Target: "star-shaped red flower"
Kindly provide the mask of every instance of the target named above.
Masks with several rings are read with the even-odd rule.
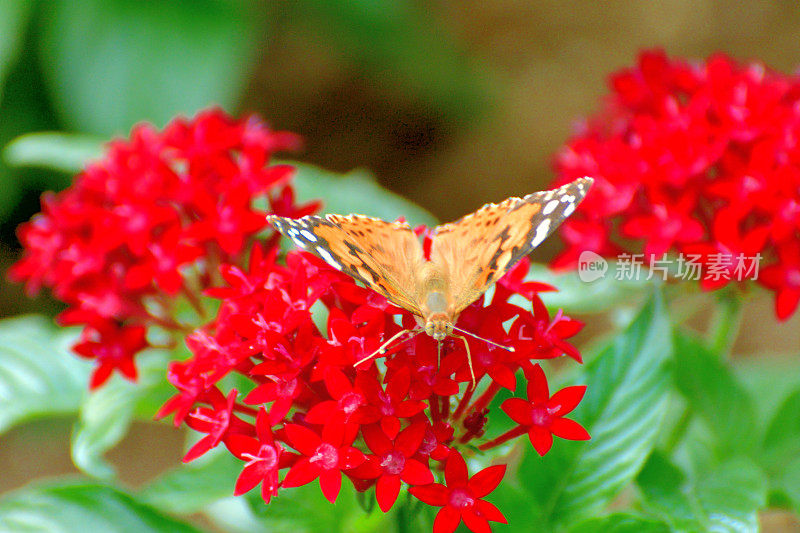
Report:
[[[536,364],[526,375],[528,379],[527,391],[528,399],[511,398],[504,401],[501,408],[507,415],[525,429],[534,447],[541,456],[545,455],[553,444],[553,435],[570,440],[590,440],[589,434],[581,425],[573,420],[562,418],[577,406],[585,392],[587,386],[573,386],[564,388],[550,397],[549,390],[545,375],[540,365]]]
[[[438,513],[434,522],[433,533],[453,533],[461,521],[474,533],[491,533],[489,521],[506,523],[506,519],[497,507],[482,499],[496,488],[505,474],[506,465],[497,465],[488,467],[470,477],[464,459],[458,452],[453,451],[449,454],[445,467],[445,475],[446,485],[435,483],[430,485],[411,487],[408,491],[426,504],[443,507]]]
[[[292,447],[299,451],[301,456],[293,465],[282,482],[282,486],[288,488],[304,485],[318,478],[321,489],[324,495],[331,503],[335,502],[341,487],[341,471],[355,468],[364,462],[365,458],[363,452],[351,446],[350,442],[345,442],[343,425],[329,424],[324,427],[321,437],[309,428],[296,424],[286,424],[284,429],[288,440]]]

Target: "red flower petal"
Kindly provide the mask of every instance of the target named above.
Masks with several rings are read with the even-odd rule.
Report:
[[[464,459],[458,451],[452,450],[449,455],[445,467],[445,479],[449,488],[457,487],[466,485],[468,481],[468,473],[467,466]]]
[[[395,402],[397,402],[404,399],[408,393],[410,385],[410,367],[404,366],[393,375],[386,387],[386,394]]]
[[[335,367],[328,367],[324,380],[328,391],[332,397],[338,399],[346,393],[352,391],[352,386],[350,382],[341,370]]]
[[[231,434],[224,441],[227,448],[239,459],[247,461],[250,460],[242,455],[245,454],[256,456],[260,445],[257,439],[241,434]]]
[[[555,393],[551,399],[547,402],[549,407],[558,407],[557,411],[554,414],[554,416],[562,416],[572,411],[580,402],[584,395],[586,390],[586,385],[574,386],[567,387]]]
[[[443,506],[448,504],[449,489],[443,485],[438,483],[434,483],[430,485],[418,486],[411,487],[408,489],[410,493],[421,501],[432,506]]]
[[[494,364],[488,370],[488,372],[493,381],[494,381],[503,387],[511,391],[514,391],[516,387],[516,377],[509,367],[503,364]]]
[[[461,517],[466,527],[475,533],[491,533],[491,528],[486,518],[483,517],[476,514],[470,510],[466,510],[461,513]]]
[[[529,373],[527,389],[527,396],[529,401],[537,404],[545,402],[550,399],[548,384],[543,370],[539,364],[535,364]]]
[[[406,461],[404,470],[401,475],[402,480],[410,485],[427,485],[434,482],[434,477],[430,469],[424,464],[414,459],[407,459]]]
[[[480,512],[480,514],[488,520],[503,523],[507,523],[507,520],[498,508],[489,502],[485,500],[479,500],[475,503],[477,507]]]
[[[550,429],[554,435],[555,435],[568,440],[590,440],[590,436],[586,430],[579,424],[573,420],[562,418],[558,418],[553,421]]]
[[[537,426],[533,426],[528,430],[528,435],[533,446],[539,454],[540,456],[544,456],[549,451],[552,446],[553,441],[552,434],[546,429]]]
[[[389,452],[392,448],[392,443],[378,424],[372,424],[370,425],[362,426],[361,429],[362,435],[367,446],[373,453],[380,455]]]
[[[320,475],[320,469],[314,464],[310,463],[308,459],[303,457],[294,464],[286,475],[282,482],[282,486],[286,488],[290,488],[304,485],[309,483]]]
[[[495,465],[486,468],[474,474],[468,483],[468,487],[477,498],[482,498],[489,494],[498,486],[506,471],[507,465]]]
[[[239,496],[249,491],[263,481],[263,477],[257,463],[245,466],[238,478],[235,485],[234,496]]]
[[[510,398],[501,403],[501,409],[514,421],[523,426],[530,426],[532,423],[532,414],[530,402],[520,398]]]
[[[420,421],[410,425],[399,433],[395,440],[395,449],[401,452],[406,457],[411,457],[418,450],[425,435],[426,428],[426,424]]]
[[[385,513],[394,505],[400,490],[401,484],[400,477],[395,475],[383,475],[378,480],[376,486],[376,496],[380,509]]]
[[[363,452],[354,447],[349,446],[339,449],[339,467],[344,470],[356,468],[365,462],[366,458]]]
[[[322,470],[319,475],[319,484],[324,496],[332,503],[335,503],[341,487],[341,471],[337,469]]]
[[[434,521],[433,529],[433,533],[453,533],[458,526],[461,520],[461,516],[459,512],[452,507],[446,506],[439,511]]]
[[[338,405],[336,401],[330,400],[328,401],[324,401],[312,406],[306,414],[305,421],[311,424],[317,424],[321,425],[324,424],[332,419],[338,411]]]
[[[305,456],[311,456],[315,454],[317,449],[322,442],[321,437],[308,428],[297,424],[286,424],[284,428],[289,444]]]
[[[384,416],[380,421],[380,426],[385,434],[387,436],[391,439],[395,438],[400,430],[401,425],[399,419],[395,416]]]

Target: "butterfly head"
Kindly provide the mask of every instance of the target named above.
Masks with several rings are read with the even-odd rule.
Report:
[[[453,322],[446,313],[436,313],[429,316],[426,320],[424,329],[426,334],[438,341],[442,341],[448,336],[452,334],[453,328]]]

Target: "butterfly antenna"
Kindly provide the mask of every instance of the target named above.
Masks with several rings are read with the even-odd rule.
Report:
[[[370,355],[356,362],[353,366],[356,367],[369,360],[386,353],[390,344],[403,335],[409,332],[413,332],[414,334],[397,345],[407,342],[415,337],[424,330],[420,329],[404,329],[397,333],[384,343]]]
[[[471,383],[473,390],[476,385],[476,379],[472,362],[471,352],[466,337],[459,335],[451,335],[454,337],[463,340],[466,350],[468,364],[471,376]]]
[[[460,332],[497,347],[506,350],[510,352],[515,352],[514,347],[502,345],[467,331],[460,328],[454,327],[453,330]]]

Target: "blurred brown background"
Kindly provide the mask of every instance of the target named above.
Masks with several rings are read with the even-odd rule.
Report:
[[[721,50],[741,60],[756,59],[786,73],[800,66],[800,7],[793,1],[737,2],[674,0],[668,2],[482,1],[419,1],[398,4],[398,17],[408,18],[407,32],[418,32],[423,40],[446,40],[451,51],[463,60],[451,73],[464,79],[454,88],[426,75],[427,62],[439,56],[426,57],[424,45],[412,61],[398,59],[399,69],[387,68],[358,37],[337,26],[339,3],[312,2],[316,17],[300,16],[299,7],[308,8],[309,3],[271,2],[258,8],[272,28],[259,52],[257,67],[248,80],[240,111],[256,111],[277,128],[295,131],[306,139],[306,149],[298,158],[341,173],[361,166],[373,172],[383,185],[411,199],[443,220],[451,220],[488,202],[545,188],[552,179],[550,159],[569,135],[574,121],[597,110],[609,72],[633,64],[639,50],[661,46],[671,55],[702,58]],[[69,423],[48,421],[29,424],[0,437],[0,492],[19,486],[37,476],[74,470],[68,456]],[[168,424],[138,427],[113,455],[124,479],[135,485],[179,459],[181,435]],[[746,313],[744,331],[735,348],[739,354],[797,351],[800,346],[800,314],[784,325],[775,323],[771,299],[757,295]],[[34,308],[15,286],[3,290],[4,315]],[[558,242],[548,242],[534,259],[545,262],[557,250]],[[31,198],[16,214],[23,221],[39,208]],[[405,36],[391,34],[399,27],[388,24],[384,39],[402,44]],[[14,257],[13,243],[7,243],[6,256]],[[377,13],[374,20],[386,21],[386,13]]]

